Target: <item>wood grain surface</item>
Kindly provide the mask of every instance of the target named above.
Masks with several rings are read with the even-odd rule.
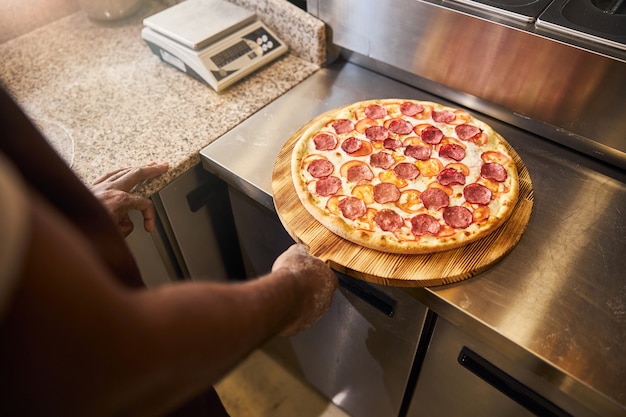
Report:
[[[519,241],[530,219],[534,199],[532,184],[528,170],[515,150],[506,144],[515,160],[519,175],[520,186],[519,199],[510,217],[504,224],[484,238],[457,249],[422,255],[406,255],[386,253],[363,247],[340,237],[331,232],[310,215],[301,203],[293,185],[291,173],[291,156],[294,145],[301,135],[316,118],[292,135],[283,146],[275,162],[272,174],[272,186],[275,207],[282,224],[295,241],[303,243],[308,246],[311,253],[326,261],[332,268],[347,275],[378,284],[407,287],[422,287],[449,284],[470,278],[492,266],[510,252]]]

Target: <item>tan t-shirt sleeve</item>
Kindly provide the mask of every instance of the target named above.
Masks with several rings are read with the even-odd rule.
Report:
[[[12,165],[3,154],[0,154],[0,322],[10,305],[12,295],[14,291],[25,251],[28,234],[28,228],[29,218],[26,191],[21,179]]]

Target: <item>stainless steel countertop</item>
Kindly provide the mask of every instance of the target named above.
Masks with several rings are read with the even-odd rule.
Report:
[[[626,173],[551,142],[485,116],[476,114],[505,137],[520,155],[528,168],[533,182],[535,203],[528,228],[516,248],[498,264],[478,276],[456,284],[426,289],[404,289],[411,295],[445,318],[488,343],[510,358],[520,363],[600,415],[623,415],[626,410],[626,234]],[[353,102],[373,98],[396,97],[448,102],[350,63],[339,62],[318,72],[201,151],[202,162],[206,168],[273,211],[271,175],[275,158],[286,140],[307,121],[326,110]]]

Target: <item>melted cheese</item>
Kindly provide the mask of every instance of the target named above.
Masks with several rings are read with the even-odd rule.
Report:
[[[457,117],[452,123],[435,122],[429,108],[414,117],[405,116],[399,110],[401,102],[409,100],[397,100],[387,105],[388,113],[384,119],[376,119],[376,125],[384,125],[386,121],[395,118],[401,118],[408,121],[414,126],[431,125],[440,129],[444,135],[443,143],[448,139],[465,147],[465,157],[460,161],[438,156],[439,145],[422,144],[432,148],[431,158],[438,159],[443,163],[443,167],[450,166],[464,169],[463,164],[469,169],[465,185],[477,182],[489,187],[494,194],[488,208],[493,221],[511,211],[500,203],[509,199],[506,193],[517,193],[517,175],[514,164],[499,136],[486,124],[474,118],[466,112],[445,107],[435,103],[419,102],[426,107],[430,106],[435,110],[448,109],[454,111]],[[354,195],[363,199],[363,192],[367,193],[367,187],[349,181],[341,172],[342,165],[349,161],[358,160],[368,164],[372,170],[374,178],[366,183],[374,186],[382,181],[395,183],[401,191],[416,190],[420,193],[429,187],[440,186],[437,181],[437,173],[428,172],[435,164],[428,165],[428,161],[420,162],[411,157],[404,155],[404,146],[395,150],[382,149],[382,142],[373,142],[374,148],[372,153],[383,151],[393,155],[396,164],[403,162],[410,162],[422,167],[422,172],[416,179],[398,181],[393,174],[393,166],[388,170],[370,166],[370,155],[362,156],[350,156],[341,149],[341,143],[351,136],[364,141],[369,141],[364,133],[357,130],[342,134],[337,134],[332,127],[332,121],[340,119],[348,119],[357,124],[365,118],[364,107],[374,102],[362,102],[345,108],[314,123],[303,135],[295,146],[292,163],[299,164],[299,168],[293,167],[295,175],[299,175],[314,199],[320,210],[325,210],[329,197],[318,196],[315,192],[315,179],[306,171],[306,165],[313,158],[322,157],[332,162],[335,168],[333,175],[342,180],[342,187],[337,195]],[[428,213],[439,220],[443,228],[445,224],[442,217],[442,210],[427,210],[420,201],[412,201],[409,212],[402,209],[403,204],[390,203],[382,204],[374,202],[369,198],[368,207],[378,211],[385,208],[394,210],[405,219],[405,225],[394,234],[400,239],[415,239],[411,232],[410,218],[419,213]],[[480,169],[484,162],[481,157],[485,151],[498,151],[508,163],[503,164],[509,177],[501,184],[480,177]],[[481,219],[485,216],[486,208],[468,203],[463,196],[464,185],[451,185],[446,188],[450,196],[449,206],[465,206],[471,210],[480,209],[473,217]],[[462,141],[455,132],[456,125],[464,123],[472,124],[477,127],[486,135],[488,142],[482,146],[470,141]],[[326,131],[336,136],[339,141],[338,147],[331,151],[318,151],[310,137],[318,131]],[[407,135],[397,135],[390,132],[389,137],[404,141],[410,136],[413,143],[419,143],[418,134],[412,132]],[[360,229],[373,223],[360,218],[353,222],[343,219],[349,224]],[[477,222],[462,231],[476,232],[484,222]],[[390,234],[381,230],[376,227],[376,232]],[[404,199],[413,193],[404,193]],[[434,239],[430,237],[420,237],[424,240]],[[371,118],[366,124],[371,125]],[[307,156],[305,160],[301,156]]]

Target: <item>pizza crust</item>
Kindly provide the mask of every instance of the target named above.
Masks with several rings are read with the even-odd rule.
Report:
[[[321,224],[338,236],[365,247],[384,252],[400,254],[424,254],[459,248],[488,235],[508,219],[517,201],[519,191],[518,174],[508,143],[488,125],[472,117],[469,113],[431,102],[399,99],[381,99],[355,103],[326,112],[310,122],[296,142],[292,151],[291,170],[292,178],[296,192],[305,209]],[[368,141],[361,129],[373,122],[365,115],[365,109],[373,103],[387,108],[388,114],[384,119],[374,119],[375,124],[384,125],[386,121],[398,118],[410,121],[412,125],[426,124],[438,127],[446,138],[455,138],[467,147],[465,159],[457,161],[438,156],[434,144],[431,159],[438,159],[442,166],[461,163],[469,167],[470,175],[466,175],[466,183],[479,182],[493,189],[495,197],[488,205],[490,213],[486,220],[473,222],[466,228],[454,229],[446,225],[442,218],[442,209],[437,210],[427,209],[417,201],[412,207],[416,210],[405,211],[395,202],[381,204],[367,199],[368,214],[355,220],[346,219],[337,208],[337,202],[346,197],[355,195],[357,185],[366,190],[382,182],[395,181],[384,169],[370,166],[374,174],[373,180],[359,183],[350,183],[342,173],[341,166],[350,161],[370,162],[370,155],[352,157],[341,149],[341,143],[350,136]],[[341,179],[341,189],[329,196],[321,196],[316,191],[316,183],[319,179],[311,176],[306,169],[312,160],[325,157],[335,165],[332,175]],[[410,219],[418,213],[431,214],[438,219],[443,230],[437,236],[428,234],[417,236],[412,233]],[[403,226],[394,232],[384,231],[372,220],[374,213],[384,209],[390,209],[401,215],[404,221]],[[507,174],[506,180],[500,183],[480,178],[480,168],[489,158],[489,152],[493,153],[492,158],[503,166]],[[470,124],[479,128],[485,136],[481,140],[487,143],[478,145],[473,142],[460,140],[454,131],[457,124]],[[401,191],[414,190],[419,194],[436,182],[436,176],[422,168],[429,175],[423,175],[397,188]],[[333,133],[339,140],[336,149],[321,151],[316,149],[312,139],[320,131]],[[452,192],[449,205],[464,205],[474,213],[481,207],[464,201],[462,196],[463,185],[452,185],[447,190]],[[414,117],[402,116],[399,109],[401,102],[417,103],[431,111],[428,116],[421,114]],[[401,162],[419,162],[401,153],[404,148],[391,151],[382,149],[380,143],[375,143],[373,153],[381,151],[392,154],[395,159],[394,166]],[[356,130],[339,134],[333,131],[332,121],[347,119],[353,121]],[[445,111],[455,112],[457,120],[450,123],[434,122],[431,113]],[[416,141],[419,135],[415,130],[408,134],[391,134],[396,139]]]

